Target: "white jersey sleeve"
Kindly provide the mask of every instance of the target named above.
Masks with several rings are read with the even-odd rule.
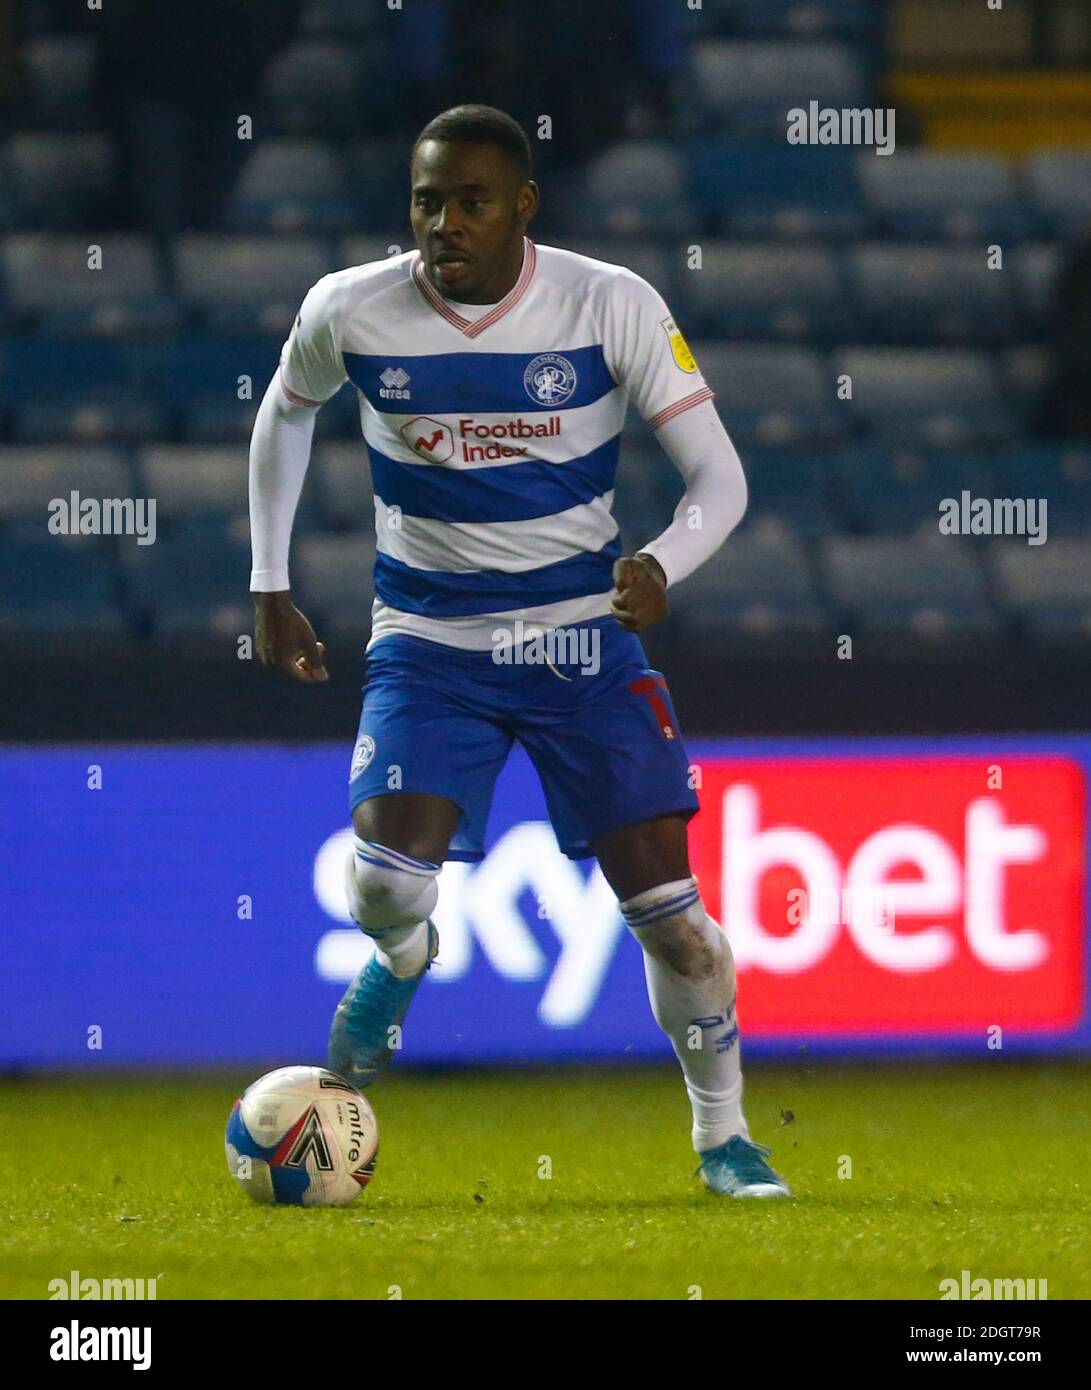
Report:
[[[313,286],[306,296],[281,353],[281,380],[289,396],[298,404],[323,404],[335,394],[347,379],[341,348],[339,328],[340,275],[334,274],[323,277]]]
[[[603,325],[604,352],[607,368],[653,430],[685,410],[713,397],[683,336],[661,295],[647,282],[631,271],[621,269],[608,283]]]

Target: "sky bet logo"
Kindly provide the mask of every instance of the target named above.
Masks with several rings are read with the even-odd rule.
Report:
[[[380,380],[383,384],[379,392],[379,396],[384,399],[409,400],[411,392],[406,389],[411,377],[403,368],[390,366],[385,369],[380,375]]]
[[[458,445],[462,462],[473,463],[529,456],[529,445],[515,445],[499,442],[503,440],[527,440],[543,438],[559,438],[562,431],[561,416],[553,415],[544,421],[529,422],[521,418],[495,423],[483,423],[471,418],[458,419]],[[456,438],[450,427],[430,417],[415,417],[401,427],[401,434],[411,449],[429,462],[444,463],[451,459],[456,449]]]

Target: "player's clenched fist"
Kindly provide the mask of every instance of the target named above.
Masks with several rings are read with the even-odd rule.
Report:
[[[255,593],[255,642],[259,658],[264,666],[278,669],[304,683],[325,682],[329,677],[324,665],[324,644],[318,642],[310,621],[293,605],[289,592]]]
[[[669,612],[666,594],[666,577],[659,563],[650,554],[618,559],[613,568],[614,591],[612,597],[612,612],[622,627],[629,631],[640,632],[660,622]]]

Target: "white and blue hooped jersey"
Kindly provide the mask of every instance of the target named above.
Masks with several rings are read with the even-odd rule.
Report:
[[[426,278],[418,250],[325,276],[309,292],[281,356],[282,381],[289,391],[312,402],[325,402],[349,379],[357,389],[375,496],[376,554],[371,646],[382,637],[401,632],[465,649],[488,650],[497,627],[515,623],[549,629],[609,614],[613,563],[622,551],[611,509],[620,438],[630,397],[652,429],[712,396],[662,297],[630,270],[525,239],[522,271],[510,293],[495,305],[466,306],[444,299]]]

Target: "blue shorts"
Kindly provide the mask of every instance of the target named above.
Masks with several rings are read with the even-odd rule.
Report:
[[[430,793],[448,798],[462,811],[447,859],[480,861],[495,783],[514,741],[518,741],[537,769],[560,850],[572,860],[592,856],[591,841],[609,831],[671,812],[694,816],[700,805],[690,782],[690,767],[663,674],[649,668],[641,641],[610,616],[572,625],[564,630],[579,647],[545,649],[551,659],[509,664],[495,661],[493,651],[467,651],[400,634],[383,638],[369,652],[363,706],[350,777],[350,805],[395,791]],[[534,656],[532,647],[516,650]]]

